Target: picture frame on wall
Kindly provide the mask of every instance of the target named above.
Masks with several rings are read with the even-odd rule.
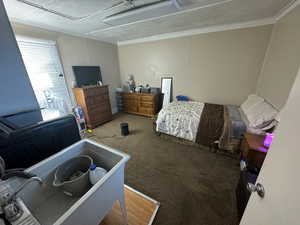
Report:
[[[172,100],[172,94],[173,96],[172,91],[173,81],[173,77],[161,77],[161,91],[164,97],[163,98],[163,107],[169,104]]]

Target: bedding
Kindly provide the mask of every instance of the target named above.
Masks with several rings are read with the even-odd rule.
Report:
[[[240,107],[236,105],[227,105],[227,108],[229,117],[229,121],[232,123],[231,126],[234,129],[231,129],[230,135],[235,138],[240,137],[243,135],[247,128],[245,121],[244,121],[240,112]]]
[[[250,122],[248,121],[247,117],[241,108],[239,109],[240,113],[240,114],[247,128],[246,132],[247,131],[249,133],[262,135],[266,133],[266,131],[267,131],[274,128],[278,125],[279,121],[279,112],[278,112],[276,117],[272,120],[265,122],[261,124],[256,127],[250,126]]]
[[[265,101],[258,103],[245,113],[247,118],[249,122],[249,126],[251,127],[258,128],[266,124],[270,123],[270,121],[274,120],[278,113],[278,111],[271,105]]]
[[[247,114],[250,110],[258,104],[265,101],[264,100],[264,99],[259,96],[252,94],[250,95],[249,95],[245,102],[244,101],[241,105],[241,110],[242,108],[243,112]]]
[[[215,141],[219,140],[223,132],[224,124],[224,122],[228,119],[225,119],[224,113],[226,113],[225,107],[222,105],[213,104],[205,103],[198,127],[198,129],[196,141],[197,143],[206,146],[211,146]]]
[[[242,134],[246,131],[246,126],[241,117],[238,106],[228,105],[221,105],[197,102],[193,101],[187,102],[176,102],[176,101],[169,104],[160,111],[156,123],[156,131],[195,142],[202,145],[210,146],[214,143],[218,143],[220,148],[230,150],[232,150],[232,145],[230,142],[235,138],[239,139]]]
[[[204,107],[204,103],[192,101],[187,102],[183,101],[176,101],[169,104],[162,109],[159,113],[156,123],[156,130],[163,133],[195,142],[201,115]]]
[[[191,101],[188,102],[176,101],[169,104],[160,111],[156,123],[156,131],[194,142],[202,145],[209,146],[217,142],[219,148],[232,151],[238,148],[241,137],[246,132],[258,134],[263,134],[267,130],[277,125],[278,121],[278,111],[270,104],[260,97],[255,95],[249,95],[246,101],[240,107],[235,105],[221,105]]]

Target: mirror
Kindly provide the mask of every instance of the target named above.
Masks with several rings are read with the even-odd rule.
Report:
[[[163,107],[170,103],[172,100],[172,84],[173,78],[171,77],[162,77],[161,80],[161,90],[164,95],[163,100]]]

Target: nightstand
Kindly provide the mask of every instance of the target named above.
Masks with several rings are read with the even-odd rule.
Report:
[[[241,148],[241,158],[245,159],[250,163],[256,166],[260,169],[263,163],[267,153],[268,152],[268,148],[263,145],[265,137],[264,135],[259,135],[247,133],[245,133],[242,141]]]

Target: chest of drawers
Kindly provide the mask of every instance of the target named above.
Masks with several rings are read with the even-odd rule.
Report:
[[[145,93],[124,93],[126,92],[122,93],[122,100],[125,113],[126,112],[141,115],[153,117],[158,111],[159,109],[159,94]]]
[[[99,125],[105,122],[112,120],[112,115],[110,102],[109,97],[109,93],[108,86],[85,86],[87,87],[79,88],[74,88],[73,91],[78,105],[82,107],[83,109],[87,125],[90,128],[94,128]]]

